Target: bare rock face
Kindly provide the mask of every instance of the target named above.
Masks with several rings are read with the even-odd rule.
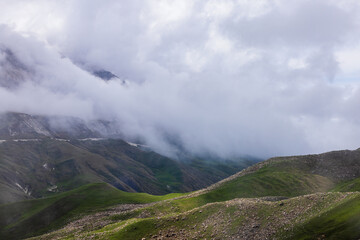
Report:
[[[118,76],[117,76],[111,72],[110,71],[102,70],[96,70],[98,71],[93,71],[93,75],[94,75],[106,81],[108,81],[114,78],[118,78]]]

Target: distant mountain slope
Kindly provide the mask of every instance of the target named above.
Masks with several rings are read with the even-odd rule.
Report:
[[[7,141],[0,144],[0,204],[30,198],[37,198],[73,189],[82,185],[95,182],[106,182],[122,190],[133,192],[145,192],[155,194],[163,194],[173,192],[179,192],[192,191],[209,185],[251,164],[251,161],[228,162],[203,162],[200,169],[190,163],[179,162],[149,151],[144,151],[121,140],[73,140],[69,141],[49,139],[37,140]]]
[[[105,121],[91,121],[87,122],[81,119],[73,117],[49,116],[30,115],[30,114],[11,112],[0,113],[0,139],[23,139],[54,138],[72,139],[85,138],[97,138],[103,136],[111,135],[111,131],[115,135],[119,133],[111,126],[112,123]]]
[[[191,194],[192,198],[178,200],[178,204],[186,210],[193,207],[197,207],[207,203],[230,200],[235,198],[276,196],[291,197],[319,192],[323,192],[346,189],[347,190],[358,190],[354,187],[349,189],[349,184],[358,182],[360,177],[360,149],[352,151],[347,150],[330,152],[316,155],[312,155],[285,157],[274,158],[261,162],[242,171],[207,188]]]
[[[360,149],[353,151],[337,151],[315,155],[274,158],[254,165],[205,189],[137,209],[126,211],[114,211],[106,210],[71,223],[60,230],[45,235],[39,236],[35,239],[51,239],[55,237],[61,239],[67,239],[72,235],[76,239],[88,238],[109,239],[206,239],[356,239],[360,239],[360,197],[359,192],[340,192],[344,191],[357,191],[360,177],[359,170],[360,162]],[[88,220],[95,224],[90,226]]]

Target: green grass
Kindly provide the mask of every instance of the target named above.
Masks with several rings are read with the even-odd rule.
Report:
[[[182,194],[171,194],[160,196],[156,196],[144,193],[130,193],[121,191],[105,183],[96,183],[80,187],[74,190],[52,196],[47,198],[26,201],[3,205],[0,205],[0,237],[15,239],[23,237],[28,237],[36,234],[40,234],[46,231],[57,228],[63,225],[72,218],[88,213],[97,211],[104,208],[118,204],[129,203],[146,203],[159,201],[179,196]]]
[[[189,212],[177,214],[170,214],[160,217],[154,217],[143,219],[132,218],[126,221],[121,221],[120,224],[127,227],[117,229],[105,227],[100,232],[106,232],[102,239],[140,239],[144,236],[147,240],[151,235],[158,234],[158,231],[166,232],[170,229],[178,234],[180,229],[185,229],[188,234],[195,236],[199,239],[213,238],[214,229],[218,229],[216,237],[220,239],[227,239],[238,234],[239,226],[245,225],[248,218],[257,218],[262,220],[259,222],[260,228],[264,227],[277,219],[283,218],[283,212],[290,213],[296,210],[300,206],[307,206],[311,205],[311,207],[301,212],[300,218],[307,219],[304,224],[295,224],[295,235],[291,235],[290,239],[317,239],[323,235],[328,239],[359,239],[360,235],[360,198],[359,194],[352,194],[343,199],[339,193],[329,193],[327,194],[318,196],[316,202],[313,202],[315,198],[303,196],[296,198],[285,200],[283,206],[279,206],[279,202],[265,203],[267,202],[257,202],[249,203],[248,207],[244,209],[238,208],[245,203],[230,205],[224,202],[220,202],[207,205],[199,209],[195,209]],[[277,238],[282,239],[286,234],[281,229],[273,229],[279,232]],[[215,225],[210,221],[216,218]],[[286,223],[281,227],[287,227]],[[209,226],[204,228],[205,224]]]
[[[344,182],[343,182],[337,185],[332,191],[337,192],[347,192],[360,191],[360,178],[357,178],[352,180]]]
[[[238,197],[251,197],[274,196],[283,196],[292,197],[319,191],[326,191],[332,186],[332,182],[328,179],[319,175],[309,174],[294,170],[290,171],[282,171],[272,167],[264,167],[256,172],[235,179],[224,184],[223,185],[207,194],[206,197],[215,200],[226,200]]]
[[[221,184],[211,190],[190,198],[182,198],[163,201],[143,208],[111,216],[106,219],[112,223],[100,229],[90,229],[82,232],[84,237],[96,236],[107,239],[140,239],[155,234],[160,230],[172,228],[176,230],[185,229],[193,233],[201,229],[199,225],[218,217],[221,228],[225,235],[218,235],[226,239],[229,234],[235,236],[238,232],[239,226],[255,216],[259,221],[260,228],[281,218],[284,214],[299,211],[290,222],[283,225],[283,229],[276,229],[282,238],[289,235],[284,228],[296,223],[291,239],[315,239],[324,235],[331,239],[358,239],[360,235],[360,197],[356,192],[351,195],[336,193],[316,194],[309,196],[301,196],[312,193],[334,191],[356,191],[360,189],[360,179],[344,182],[337,185],[329,178],[312,173],[313,164],[307,156],[296,162],[281,159],[261,168],[256,171]],[[5,205],[0,205],[0,216],[10,216],[10,219],[0,220],[0,226],[5,226],[0,237],[9,238],[16,238],[40,234],[46,231],[58,228],[68,221],[83,214],[95,212],[110,206],[123,203],[147,203],[174,198],[186,194],[172,194],[161,196],[156,196],[143,193],[129,193],[120,191],[106,184],[90,184],[72,191],[60,194],[47,198]],[[162,160],[145,162],[145,158],[137,161],[151,166],[155,177],[161,182],[177,183],[182,177],[172,163],[168,165]],[[256,200],[245,200],[237,205],[237,201],[231,201],[230,208],[225,201],[240,198],[257,198],[267,196],[281,196],[289,198],[283,206],[276,202],[268,202]],[[199,238],[211,238],[213,225],[203,230]],[[73,238],[74,236],[64,233],[64,237]],[[185,221],[176,220],[186,215]],[[60,230],[57,234],[62,234]]]
[[[237,198],[252,198],[268,196],[278,196],[293,197],[318,192],[325,192],[333,187],[333,182],[326,178],[318,175],[309,174],[294,170],[290,171],[284,171],[271,167],[265,167],[255,172],[241,177],[240,177],[225,183],[210,191],[195,197],[175,199],[170,202],[166,202],[147,207],[146,211],[150,212],[152,215],[156,215],[160,213],[165,214],[181,213],[209,203],[217,202],[221,202]],[[119,220],[124,220],[137,216],[134,212],[130,216],[118,215]]]
[[[172,201],[183,211],[190,210],[190,209],[204,205],[208,203],[230,200],[236,198],[249,198],[269,196],[280,196],[291,197],[318,192],[324,192],[333,187],[333,183],[328,179],[318,175],[308,174],[297,171],[278,171],[277,169],[270,167],[265,167],[255,172],[235,179],[225,183],[218,187],[204,194],[191,198],[186,198]]]
[[[156,220],[152,219],[136,219],[135,222],[126,226],[119,231],[107,237],[108,239],[115,240],[121,239],[122,240],[128,240],[141,239],[144,235],[145,234],[150,233],[154,233],[156,230]]]
[[[190,226],[194,226],[205,221],[224,207],[220,204],[216,205],[206,206],[201,212],[196,210],[190,213],[186,213],[178,215],[174,214],[170,214],[159,218],[155,217],[140,219],[136,218],[132,218],[125,221],[121,221],[119,224],[111,225],[111,227],[107,226],[97,231],[98,232],[106,233],[102,238],[109,239],[120,239],[125,240],[140,239],[143,237],[150,238],[150,235],[154,235],[158,234],[158,231],[162,229],[168,229],[170,228],[174,230],[186,229]],[[119,229],[114,232],[113,229],[119,226],[126,226]],[[210,237],[210,234],[207,235]]]
[[[249,198],[269,196],[279,196],[292,197],[319,192],[326,192],[332,189],[339,191],[353,191],[357,190],[360,183],[359,179],[343,183],[334,188],[334,183],[328,178],[318,175],[309,173],[308,169],[290,168],[286,164],[281,163],[276,166],[270,166],[264,167],[254,173],[246,175],[225,183],[214,189],[208,192],[195,197],[178,199],[148,207],[146,211],[151,212],[153,216],[164,214],[165,219],[171,219],[171,216],[214,202],[221,202],[237,198]],[[313,217],[309,211],[305,217],[310,219],[302,226],[297,228],[298,232],[290,239],[315,239],[324,235],[332,239],[358,239],[360,236],[360,197],[356,197],[355,199],[351,199],[327,212]],[[130,225],[116,233],[114,239],[135,239],[154,233],[153,225],[155,225],[161,228],[172,226],[184,227],[179,223],[173,223],[167,224],[155,219],[150,219],[142,220]],[[268,208],[261,209],[261,218],[265,219],[273,214]],[[194,223],[189,217],[186,223],[190,225],[201,222],[199,217]],[[130,218],[136,217],[136,215],[123,216],[120,221],[126,221],[127,217]],[[320,203],[315,205],[317,209],[323,209]],[[234,224],[242,222],[243,218],[238,218]],[[207,212],[201,216],[208,217],[211,212]]]
[[[152,152],[140,152],[140,154],[133,156],[134,160],[138,161],[148,167],[153,171],[154,175],[158,182],[167,188],[168,185],[173,191],[181,191],[181,186],[183,183],[183,175],[181,171],[181,167],[179,163],[175,161],[170,161],[168,158],[160,156],[159,154]]]
[[[312,219],[305,224],[297,228],[294,235],[289,239],[317,239],[318,237],[322,237],[328,239],[360,239],[360,196],[357,197],[344,202],[344,203]]]

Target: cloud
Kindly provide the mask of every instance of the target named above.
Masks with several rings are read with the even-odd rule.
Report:
[[[358,77],[359,69],[347,57],[353,49],[358,49],[359,34],[358,27],[358,5],[354,2],[321,1],[113,1],[44,1],[26,1],[26,11],[10,1],[0,2],[6,13],[0,20],[6,27],[0,28],[1,45],[12,50],[19,60],[31,70],[28,80],[15,89],[0,88],[0,109],[46,114],[54,114],[77,116],[88,119],[93,118],[117,119],[128,136],[139,136],[157,150],[169,155],[173,154],[169,141],[175,140],[189,151],[196,153],[212,153],[224,156],[247,154],[264,157],[278,155],[318,152],[346,148],[357,148],[360,144],[360,116],[357,112],[360,98]],[[99,68],[108,70],[129,81],[127,88],[117,81],[104,82],[82,69]],[[351,83],[341,77],[352,75]],[[1,54],[0,61],[5,61]]]

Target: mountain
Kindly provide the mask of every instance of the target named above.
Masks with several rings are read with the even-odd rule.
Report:
[[[92,72],[93,74],[94,75],[106,81],[108,81],[115,78],[118,79],[120,78],[111,72],[104,70],[96,70]]]
[[[11,236],[22,231],[26,221],[31,223],[33,218],[38,219],[34,235],[64,226],[59,230],[50,232],[33,239],[81,239],[86,238],[109,239],[249,239],[359,239],[360,235],[360,158],[360,149],[354,151],[344,150],[315,155],[298,156],[274,158],[254,165],[205,189],[173,196],[163,196],[166,200],[152,196],[141,197],[135,193],[131,196],[121,196],[122,192],[102,205],[90,203],[89,209],[83,210],[89,205],[73,204],[70,212],[77,218],[66,223],[61,217],[46,222],[47,214],[51,214],[52,205],[61,203],[46,197],[42,200],[28,201],[0,206],[1,216],[15,216],[2,221],[2,236]],[[78,189],[65,194],[70,197],[72,203],[78,199],[86,198],[86,192]],[[65,212],[67,204],[63,204],[58,210]],[[97,185],[98,188],[109,189],[104,185]],[[59,199],[66,195],[58,195],[53,197]],[[38,206],[36,211],[29,206]],[[47,202],[46,208],[40,201]],[[27,231],[27,236],[33,235]],[[101,206],[108,208],[102,210]],[[21,234],[16,237],[26,236]]]
[[[0,116],[0,204],[28,199],[39,198],[74,189],[86,184],[103,182],[108,183],[119,189],[130,192],[145,192],[153,194],[164,194],[174,192],[185,192],[199,189],[218,181],[254,163],[258,159],[218,160],[209,160],[194,157],[185,162],[174,160],[156,153],[141,145],[127,142],[120,139],[108,139],[91,125],[79,119],[73,118],[54,118],[17,113],[7,113]],[[106,128],[103,122],[98,122],[97,129],[101,123]]]
[[[88,66],[85,64],[81,63],[77,63],[77,67],[78,66],[82,69],[99,78],[106,82],[111,81],[117,81],[123,85],[124,86],[128,86],[129,82],[126,80],[122,79],[118,76],[112,72],[107,70],[96,67],[91,66],[93,67]]]
[[[41,139],[46,138],[69,139],[100,138],[99,137],[119,136],[121,134],[117,128],[116,124],[109,121],[99,120],[86,121],[76,117],[56,116],[50,116],[32,115],[23,113],[11,112],[6,112],[4,113],[0,113],[0,139],[4,140],[15,139]]]
[[[53,193],[67,191],[88,183],[99,182],[106,182],[122,190],[133,192],[145,192],[155,194],[163,194],[171,192],[182,192],[195,190],[211,184],[250,164],[252,161],[236,162],[208,162],[204,161],[198,165],[186,164],[160,155],[154,152],[144,151],[121,140],[110,139],[106,140],[71,140],[38,139],[34,140],[7,141],[0,144],[0,189],[1,193],[0,198],[1,203],[16,201],[29,198],[40,198]]]

